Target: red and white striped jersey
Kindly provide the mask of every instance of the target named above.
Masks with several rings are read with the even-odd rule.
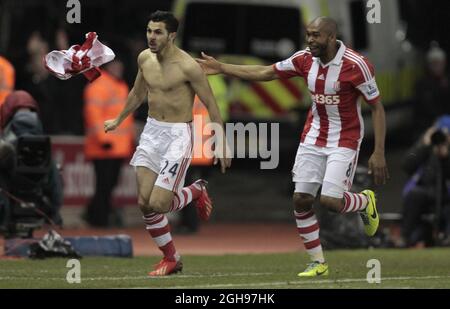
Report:
[[[301,75],[306,81],[312,97],[312,105],[309,111],[301,138],[302,143],[315,145],[323,147],[343,147],[358,150],[364,134],[364,125],[361,113],[361,108],[358,97],[362,94],[368,104],[374,104],[379,98],[379,91],[375,79],[373,65],[364,57],[346,46],[339,40],[340,46],[334,59],[324,66],[319,58],[313,57],[308,48],[298,52],[286,60],[275,63],[273,67],[280,78],[288,78]]]

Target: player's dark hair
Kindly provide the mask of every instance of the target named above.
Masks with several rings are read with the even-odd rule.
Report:
[[[177,32],[179,23],[178,21],[175,17],[172,12],[158,10],[154,12],[150,15],[149,20],[155,22],[164,22],[169,33],[176,32]]]

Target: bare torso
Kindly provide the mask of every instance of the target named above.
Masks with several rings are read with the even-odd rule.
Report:
[[[171,57],[161,62],[157,59],[156,55],[148,50],[143,51],[141,60],[139,64],[145,81],[148,95],[148,116],[160,121],[169,122],[188,122],[192,120],[192,109],[195,93],[185,73],[184,67],[194,60],[189,55],[177,47]]]

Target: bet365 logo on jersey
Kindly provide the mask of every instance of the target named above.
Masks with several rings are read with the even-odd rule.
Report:
[[[316,103],[317,104],[336,105],[340,103],[340,99],[339,95],[330,95],[318,94],[314,94],[316,95],[312,95],[312,101]]]

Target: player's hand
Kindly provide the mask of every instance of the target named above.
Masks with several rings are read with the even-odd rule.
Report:
[[[227,143],[225,141],[225,145],[221,147],[216,147],[214,151],[215,155],[213,163],[215,166],[219,162],[220,162],[221,172],[224,173],[226,172],[226,168],[230,168],[231,166],[231,152],[229,148]]]
[[[115,130],[119,125],[120,124],[117,119],[112,119],[110,120],[106,120],[104,123],[104,129],[105,133],[109,132],[110,131]]]
[[[201,54],[202,58],[197,58],[195,59],[201,66],[206,75],[213,75],[218,74],[222,72],[221,67],[221,63],[215,59],[216,58],[207,55],[203,52],[201,52]]]
[[[369,175],[373,175],[375,184],[378,185],[385,184],[387,179],[389,179],[389,174],[384,154],[375,152],[370,156],[368,163],[368,171]]]
[[[215,166],[216,165],[218,160],[219,162],[220,160],[221,172],[224,173],[226,172],[226,168],[230,168],[231,164],[231,158],[215,158],[214,161]]]

